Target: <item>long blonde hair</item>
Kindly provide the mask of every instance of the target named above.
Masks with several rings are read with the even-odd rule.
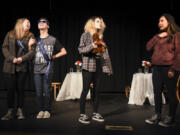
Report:
[[[106,27],[106,26],[102,18],[103,17],[93,16],[95,17],[90,17],[92,18],[88,19],[84,27],[84,31],[87,32],[89,32],[92,36],[95,32],[95,29],[94,31],[95,25],[95,19],[98,18],[102,21],[102,29],[99,30],[98,33],[100,37],[98,38],[102,39],[103,37],[103,33]]]
[[[30,33],[28,29],[28,31],[24,31],[23,24],[25,20],[29,20],[26,18],[21,18],[17,20],[13,30],[10,32],[10,37],[12,37],[16,36],[17,39],[20,40],[24,37],[27,36],[28,36],[28,37],[32,35],[31,31]]]

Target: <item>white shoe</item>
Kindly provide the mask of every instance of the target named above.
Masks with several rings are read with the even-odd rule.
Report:
[[[47,110],[46,112],[45,110],[43,118],[50,118],[50,114]]]
[[[8,112],[0,119],[3,120],[9,120],[13,119],[13,109],[8,109]]]
[[[94,120],[100,122],[104,122],[104,118],[100,115],[102,114],[97,113],[93,113],[92,118]]]
[[[23,112],[21,108],[18,108],[17,113],[17,118],[20,119],[24,119],[25,118],[23,114]]]
[[[36,117],[38,119],[45,117],[44,116],[44,112],[42,111],[40,111]]]
[[[78,120],[79,122],[85,124],[89,124],[90,123],[90,119],[89,118],[86,114],[80,114],[80,116]]]

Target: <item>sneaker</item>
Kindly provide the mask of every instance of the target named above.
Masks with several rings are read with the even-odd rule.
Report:
[[[44,112],[42,111],[40,111],[36,117],[38,119],[45,117],[44,116]]]
[[[13,119],[13,109],[8,109],[8,112],[0,119],[3,120],[9,120]]]
[[[156,114],[154,115],[150,118],[145,120],[146,123],[151,124],[155,124],[159,123],[159,122],[161,119],[160,115]]]
[[[18,108],[17,112],[16,116],[17,114],[17,119],[24,119],[25,117],[24,116],[21,108]]]
[[[166,116],[164,120],[159,122],[159,125],[165,127],[170,127],[175,126],[175,122],[173,117],[169,116]]]
[[[89,118],[86,114],[80,114],[80,116],[78,120],[79,122],[85,124],[89,124],[90,123],[90,119]]]
[[[50,118],[50,114],[47,110],[46,112],[45,110],[43,118]]]
[[[99,122],[104,122],[104,118],[98,113],[93,113],[92,119]]]

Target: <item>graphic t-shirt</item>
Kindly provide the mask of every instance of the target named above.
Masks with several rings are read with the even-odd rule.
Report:
[[[60,51],[63,47],[63,45],[54,37],[50,35],[46,38],[41,38],[41,40],[43,44],[47,54],[50,60],[51,58],[52,60],[52,57],[55,53]],[[36,52],[34,60],[34,73],[38,73],[42,74],[46,73],[47,67],[48,67],[48,63],[44,57],[38,45],[36,45]],[[51,62],[51,73],[53,69],[52,70],[53,64],[53,62]]]

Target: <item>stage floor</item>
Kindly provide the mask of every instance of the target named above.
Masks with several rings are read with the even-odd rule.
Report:
[[[178,108],[177,113],[177,120],[176,118],[177,123],[176,127],[168,128],[164,128],[157,125],[149,125],[144,122],[145,119],[153,114],[154,108],[146,101],[143,106],[128,105],[128,99],[126,98],[124,93],[120,94],[121,93],[116,93],[112,94],[108,93],[101,93],[101,99],[99,111],[105,118],[105,123],[98,123],[93,121],[88,125],[83,125],[78,122],[79,112],[79,100],[72,100],[64,101],[52,102],[52,117],[49,119],[35,119],[36,111],[35,92],[29,91],[25,93],[25,101],[24,108],[26,119],[22,120],[16,120],[16,119],[8,121],[4,121],[0,120],[0,135],[122,135],[168,135],[180,135],[179,127],[180,129],[180,107]],[[6,102],[6,91],[0,91],[0,117],[2,117],[7,109]],[[92,114],[92,109],[91,102],[87,101],[86,109],[89,116]],[[117,126],[120,128],[114,128],[114,130],[110,129],[106,129],[107,126]],[[167,108],[167,105],[163,105],[163,116],[168,112],[164,110]],[[129,127],[132,127],[130,131]]]

